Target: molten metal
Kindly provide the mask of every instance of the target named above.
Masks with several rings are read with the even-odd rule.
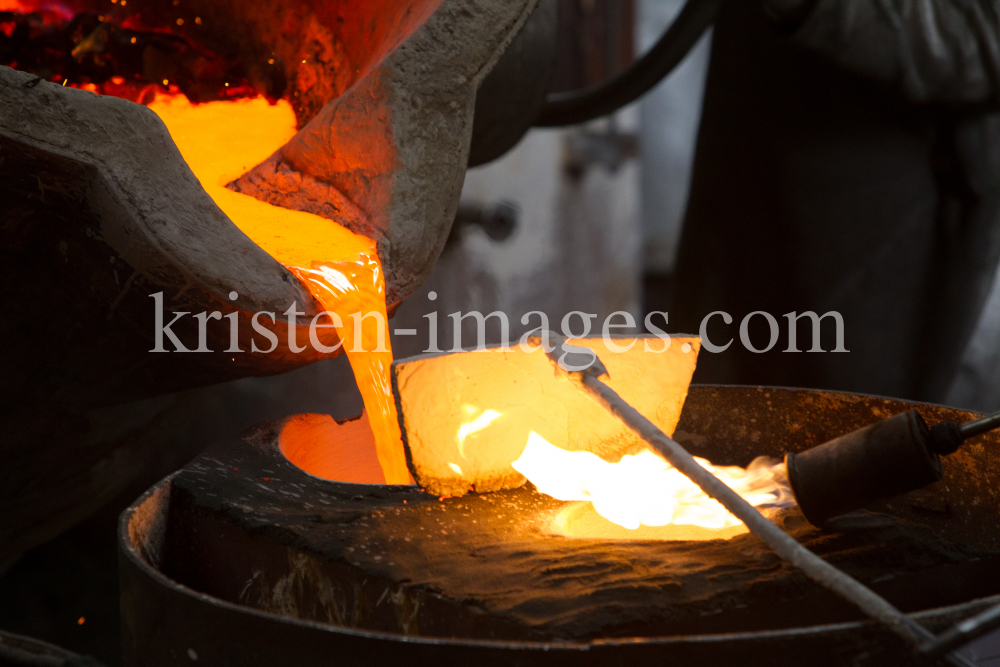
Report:
[[[145,103],[163,120],[186,162],[215,203],[247,236],[301,279],[327,311],[349,358],[372,423],[379,460],[389,483],[409,482],[388,374],[392,359],[387,336],[385,278],[373,241],[337,223],[366,230],[371,226],[357,222],[367,215],[345,195],[332,205],[334,220],[265,203],[226,187],[284,147],[321,106],[341,95],[434,13],[441,0],[404,3],[382,0],[319,7],[319,16],[288,7],[284,34],[302,33],[302,40],[275,38],[267,30],[244,41],[263,40],[271,50],[238,50],[217,34],[221,24],[192,7],[178,9],[117,0],[105,5],[92,0],[0,0],[0,62],[67,85]],[[344,171],[372,180],[393,167],[397,154],[391,136],[360,136],[356,129],[344,135],[356,144],[338,143],[336,154],[327,156]],[[303,48],[319,40],[338,50],[318,62]],[[329,330],[322,343],[333,349],[337,339]],[[385,135],[380,121],[369,124]]]
[[[193,104],[182,96],[158,96],[149,106],[164,122],[186,162],[210,196],[228,216],[253,241],[296,274],[330,314],[352,366],[375,437],[377,455],[389,484],[409,482],[388,374],[393,359],[388,339],[384,279],[373,240],[353,233],[337,223],[309,213],[281,208],[229,189],[225,186],[280,148],[295,134],[295,115],[286,101],[271,105],[262,98]]]

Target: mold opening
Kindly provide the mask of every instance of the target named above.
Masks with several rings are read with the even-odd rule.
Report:
[[[278,437],[279,450],[291,464],[313,476],[332,481],[366,484],[386,484],[386,479],[377,456],[375,440],[366,411],[358,416],[342,420],[334,420],[330,415],[318,414],[300,414],[289,418],[282,427]]]

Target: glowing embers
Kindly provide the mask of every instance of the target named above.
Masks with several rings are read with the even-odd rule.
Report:
[[[197,102],[261,95],[274,99],[282,98],[286,83],[283,68],[258,62],[246,63],[236,57],[233,49],[218,44],[211,49],[205,40],[213,41],[200,16],[190,13],[189,8],[167,11],[156,25],[146,25],[144,19],[154,20],[147,11],[139,13],[129,0],[0,0],[0,64],[31,73],[57,83],[139,102],[150,101],[157,90],[178,92]]]
[[[745,532],[745,527],[716,501],[708,496],[690,480],[651,450],[623,456],[618,463],[610,463],[590,452],[562,450],[532,431],[522,456],[511,465],[531,481],[541,493],[566,501],[589,501],[599,515],[631,532],[641,527],[692,526],[715,531],[742,527],[737,533],[729,529],[726,536]],[[697,458],[698,462],[756,507],[788,507],[794,505],[783,464],[765,457],[758,457],[745,469],[733,466],[713,466],[708,460]],[[600,522],[582,510],[559,515],[556,524],[567,534],[574,534],[572,523],[591,523],[582,531],[586,534],[599,532]],[[646,530],[644,538],[658,539]],[[693,539],[689,537],[667,537],[667,539]],[[669,530],[662,538],[678,532]],[[605,532],[620,533],[607,527]],[[633,539],[644,539],[637,534]]]

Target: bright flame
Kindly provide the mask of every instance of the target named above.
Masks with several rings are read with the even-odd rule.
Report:
[[[540,492],[564,501],[590,501],[599,514],[614,523],[633,530],[641,526],[690,525],[719,530],[742,523],[679,471],[653,451],[647,450],[634,455],[626,455],[617,463],[609,463],[592,453],[583,451],[572,452],[556,447],[532,430],[522,456],[511,465],[531,481]],[[695,457],[699,464],[712,472],[754,506],[790,506],[794,503],[783,464],[764,457],[758,457],[745,469],[733,466],[714,466],[707,460]]]
[[[460,425],[457,434],[459,453],[468,460],[465,454],[464,446],[466,438],[470,435],[484,429],[503,414],[488,408],[477,417],[471,421]],[[472,406],[466,405],[462,408],[469,414],[473,414],[477,409]]]

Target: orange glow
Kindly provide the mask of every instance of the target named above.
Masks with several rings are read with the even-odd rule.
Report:
[[[376,455],[373,436],[366,414],[358,418],[338,423],[330,415],[304,414],[293,416],[283,425],[279,434],[279,446],[282,453],[292,464],[311,474],[324,479],[357,483],[385,484],[385,477]]]
[[[37,11],[56,15],[63,20],[71,20],[75,14],[75,11],[65,4],[54,0],[0,0],[0,11],[25,14]]]
[[[724,530],[743,525],[739,520],[651,449],[623,456],[618,463],[610,463],[592,453],[583,451],[572,452],[553,446],[535,432],[531,432],[525,450],[512,466],[531,481],[541,493],[566,501],[589,501],[598,514],[625,529],[636,530],[643,526],[693,526],[710,530]],[[696,457],[697,461],[754,506],[790,506],[794,504],[782,463],[758,456],[746,469],[733,466],[715,466],[705,459]]]
[[[698,541],[728,539],[748,532],[747,527],[742,523],[730,527],[718,529],[701,527],[693,525],[669,524],[662,526],[650,526],[642,525],[634,529],[626,528],[612,522],[598,513],[591,502],[582,501],[568,504],[557,512],[548,523],[547,530],[551,533],[565,537],[576,538],[623,540]]]
[[[336,329],[345,349],[365,404],[375,441],[377,455],[388,482],[404,484],[411,482],[406,464],[389,374],[393,358],[387,331],[387,319],[384,291],[384,279],[373,242],[370,247],[352,258],[341,261],[314,262],[310,270],[294,266],[293,271],[320,301],[326,310],[339,315],[341,322]]]
[[[350,231],[330,220],[308,213],[280,208],[224,187],[268,157],[295,135],[295,117],[291,105],[284,100],[272,105],[260,98],[192,104],[183,95],[159,96],[148,106],[162,119],[183,157],[205,190],[228,217],[259,246],[297,275],[326,309],[339,317],[340,323],[334,322],[359,386],[375,438],[376,452],[388,484],[410,483],[388,373],[393,358],[388,338],[383,274],[373,241]],[[355,322],[361,318],[360,342],[355,335]],[[385,342],[381,350],[377,349],[379,338]],[[374,314],[362,319],[357,313]]]
[[[470,415],[474,415],[479,412],[477,416],[469,421],[462,424],[459,428],[457,434],[458,446],[458,450],[463,459],[468,460],[465,450],[465,442],[468,437],[483,430],[491,424],[495,420],[503,416],[501,413],[490,409],[480,412],[475,406],[469,405],[464,405],[463,410]]]

